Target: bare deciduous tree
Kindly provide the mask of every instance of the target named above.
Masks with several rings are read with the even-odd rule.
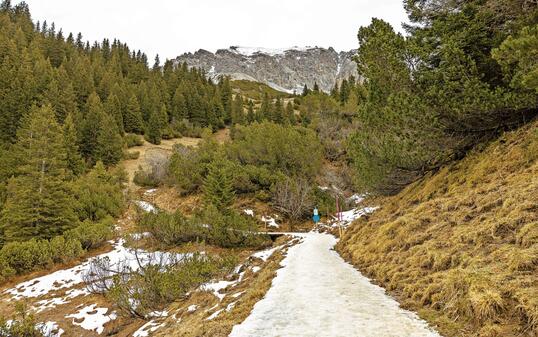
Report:
[[[273,198],[274,207],[280,212],[285,215],[293,221],[299,220],[308,213],[308,212],[313,206],[312,189],[309,182],[305,179],[301,178],[294,179],[288,178],[285,180],[277,184],[274,191]]]

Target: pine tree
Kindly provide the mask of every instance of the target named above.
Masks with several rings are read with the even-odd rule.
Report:
[[[53,110],[50,105],[39,108],[32,108],[22,127],[17,133],[18,140],[16,146],[19,164],[16,177],[10,178],[7,189],[7,198],[4,208],[1,213],[0,223],[4,231],[4,236],[8,241],[19,240],[26,240],[32,238],[51,238],[76,225],[77,221],[74,209],[74,201],[68,183],[67,155],[61,126],[56,122]]]
[[[223,77],[219,84],[220,94],[222,103],[223,111],[223,120],[225,124],[229,124],[231,122],[232,108],[233,103],[232,90],[230,85],[230,81],[228,77]]]
[[[271,119],[273,108],[270,96],[267,92],[265,92],[262,101],[260,108],[258,111],[258,121],[269,120]]]
[[[308,87],[305,83],[304,85],[302,95],[303,97],[307,96],[310,92],[309,88]]]
[[[314,84],[313,90],[315,93],[319,93],[320,91],[319,87],[316,81]]]
[[[256,116],[254,110],[254,104],[252,100],[249,100],[247,106],[247,120],[248,124],[250,124],[256,121]]]
[[[293,102],[289,101],[286,107],[286,118],[289,124],[294,125],[296,124],[296,120]]]
[[[206,205],[212,205],[217,208],[220,212],[224,213],[228,212],[235,198],[235,192],[233,186],[233,179],[230,170],[226,165],[227,163],[222,159],[216,159],[208,165],[208,172],[203,184],[202,188]]]
[[[146,134],[147,138],[148,141],[153,144],[160,144],[162,139],[161,128],[162,121],[157,113],[153,113],[150,118]]]
[[[123,143],[117,127],[116,122],[112,116],[103,113],[97,136],[97,147],[95,151],[95,162],[102,161],[107,166],[115,165],[121,160],[123,151]]]
[[[107,114],[113,117],[115,121],[119,132],[122,136],[125,132],[124,128],[124,124],[123,117],[121,109],[121,103],[118,97],[113,93],[111,93],[106,100],[104,108]]]
[[[67,158],[67,168],[71,171],[74,176],[77,176],[84,172],[85,168],[85,165],[79,151],[77,133],[74,121],[72,114],[68,114],[66,118],[63,127],[64,143],[66,150]]]
[[[277,99],[274,106],[272,117],[272,121],[278,124],[283,124],[285,120],[284,111],[284,107],[282,101],[280,97],[277,97]]]
[[[89,161],[93,165],[97,159],[98,137],[100,129],[104,123],[103,118],[105,115],[101,101],[98,95],[94,92],[88,97],[87,108],[86,107],[87,112],[84,117],[81,134],[80,150],[85,159]]]
[[[242,125],[245,124],[245,115],[243,109],[243,100],[242,96],[238,94],[235,98],[233,104],[232,125],[238,124]]]
[[[125,114],[124,119],[124,128],[126,132],[141,134],[143,131],[143,125],[141,113],[140,106],[136,97],[133,93],[127,105]]]

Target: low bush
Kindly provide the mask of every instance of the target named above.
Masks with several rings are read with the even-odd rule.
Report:
[[[204,242],[221,247],[229,248],[236,247],[247,247],[260,248],[268,245],[270,242],[269,238],[263,235],[253,234],[252,232],[257,230],[257,225],[252,218],[243,215],[232,211],[225,215],[223,214],[213,206],[211,204],[202,211],[190,219],[185,217],[178,210],[174,213],[158,212],[160,213],[144,213],[138,221],[138,225],[141,231],[149,232],[155,240],[169,246],[174,246],[189,242]]]
[[[124,143],[127,148],[135,147],[136,146],[140,146],[144,144],[144,140],[142,137],[142,136],[134,134],[126,134],[123,139],[124,139]]]
[[[66,263],[75,259],[83,255],[86,250],[96,248],[102,245],[112,237],[111,222],[109,219],[101,223],[93,223],[86,221],[76,228],[66,231],[63,235],[55,237],[50,240],[38,240],[34,239],[23,242],[10,242],[4,245],[0,251],[0,282],[12,276],[19,275],[48,267],[55,263]]]
[[[87,250],[97,248],[103,245],[108,240],[112,239],[113,235],[112,226],[113,222],[113,218],[106,218],[103,222],[99,223],[92,223],[88,221],[83,222],[81,225],[74,229],[67,231],[64,235],[67,241],[71,240],[78,241],[81,245],[83,249]]]
[[[18,303],[16,306],[16,316],[9,320],[5,320],[4,318],[0,317],[0,337],[41,337],[45,335],[46,331],[41,324],[37,324],[34,316],[28,309],[26,305],[22,303]]]
[[[84,278],[88,288],[97,293],[102,293],[121,310],[130,316],[145,318],[152,312],[160,309],[173,301],[183,297],[190,291],[198,287],[202,284],[219,275],[223,275],[231,272],[237,263],[237,259],[233,256],[215,257],[200,254],[188,255],[172,255],[165,258],[156,254],[151,254],[145,258],[143,262],[139,259],[137,268],[131,268],[129,263],[119,263],[112,267],[109,261],[104,259],[95,259],[91,264],[92,275]]]
[[[140,154],[140,152],[138,151],[124,151],[123,154],[123,159],[126,160],[135,160],[139,158]]]

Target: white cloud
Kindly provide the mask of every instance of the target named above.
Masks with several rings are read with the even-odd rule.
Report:
[[[140,49],[148,54],[152,58],[157,53],[161,54],[161,59],[172,58],[184,52],[197,50],[201,48],[213,51],[219,48],[225,48],[231,45],[254,46],[273,48],[292,46],[331,46],[338,50],[345,50],[357,48],[356,34],[360,25],[368,25],[373,17],[381,18],[391,23],[396,29],[401,30],[401,23],[406,20],[402,0],[245,0],[156,0],[152,1],[132,0],[95,0],[91,1],[73,0],[26,0],[30,7],[34,20],[53,22],[65,32],[82,32],[84,38],[90,41],[117,38],[128,43],[131,48]]]

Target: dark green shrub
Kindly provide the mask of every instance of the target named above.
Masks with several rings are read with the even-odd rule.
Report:
[[[88,221],[83,222],[81,225],[74,229],[67,231],[64,235],[66,239],[66,244],[71,241],[69,240],[78,241],[83,249],[87,250],[97,248],[103,245],[107,241],[113,238],[112,225],[113,219],[109,218],[100,223],[92,223]]]
[[[108,217],[118,217],[123,211],[125,204],[124,195],[122,189],[122,178],[118,172],[108,172],[102,164],[98,162],[93,170],[84,176],[75,181],[73,185],[77,202],[77,212],[80,220],[84,220],[99,221]]]
[[[143,214],[139,221],[139,225],[142,231],[149,232],[158,242],[168,245],[176,245],[187,242],[198,241],[202,241],[206,239],[208,230],[203,226],[194,224],[190,220],[186,218],[178,211],[171,214],[165,212],[153,213],[147,213]]]
[[[126,134],[123,139],[124,139],[124,143],[127,148],[135,147],[136,146],[140,146],[144,144],[144,139],[140,135],[132,134]]]

